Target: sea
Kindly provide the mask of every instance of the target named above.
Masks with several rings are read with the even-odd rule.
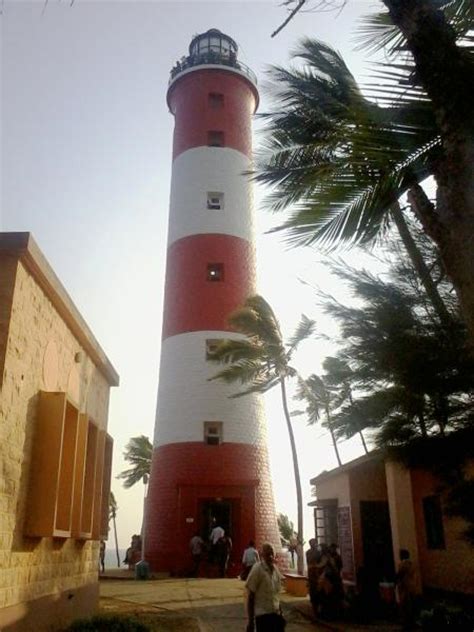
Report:
[[[105,556],[105,569],[127,568],[122,563],[125,557],[126,549],[118,549],[119,555],[120,565],[118,565],[117,560],[117,553],[114,547],[109,546],[110,542],[107,542],[107,546]]]

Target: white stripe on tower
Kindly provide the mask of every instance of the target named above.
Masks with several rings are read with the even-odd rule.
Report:
[[[232,235],[252,242],[254,237],[253,214],[253,188],[249,178],[243,175],[251,166],[251,160],[239,151],[229,148],[198,147],[190,149],[179,155],[173,162],[170,202],[170,217],[168,239],[168,245],[179,239],[193,234],[214,233]],[[207,192],[223,193],[222,206],[220,210],[207,209]]]

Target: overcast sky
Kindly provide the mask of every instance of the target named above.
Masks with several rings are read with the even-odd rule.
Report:
[[[121,453],[129,437],[141,434],[153,437],[158,374],[173,123],[164,101],[171,67],[186,51],[193,35],[215,27],[229,34],[239,43],[239,58],[254,70],[262,84],[266,68],[271,64],[286,65],[299,39],[309,34],[337,47],[356,76],[363,79],[369,70],[363,53],[353,51],[357,17],[381,6],[379,2],[352,0],[342,13],[307,13],[299,15],[273,40],[269,35],[286,17],[277,0],[238,2],[111,2],[57,0],[26,2],[3,0],[2,31],[2,184],[0,228],[9,231],[30,231],[121,376],[121,387],[112,391],[108,430],[114,438],[114,476],[125,467]],[[260,290],[281,317],[284,331],[289,334],[303,312],[317,320],[319,332],[334,333],[333,326],[317,307],[314,290],[299,283],[299,278],[345,297],[319,261],[324,259],[316,250],[286,250],[281,236],[263,234],[282,218],[262,210],[261,193],[257,193],[258,251]],[[296,518],[291,460],[277,392],[267,402],[271,459],[277,510]],[[310,500],[309,478],[336,465],[329,438],[320,428],[307,428],[302,418],[294,420],[300,452],[305,501]],[[111,485],[119,503],[118,522],[120,544],[127,547],[131,534],[140,530],[143,490],[138,487],[125,491],[114,477]],[[331,347],[319,340],[308,344],[297,358],[304,373],[317,372]],[[356,439],[340,448],[345,461],[360,453]],[[306,511],[306,539],[313,535],[312,513]],[[265,111],[270,104],[263,92],[259,111]],[[353,252],[348,259],[363,264],[364,256]]]

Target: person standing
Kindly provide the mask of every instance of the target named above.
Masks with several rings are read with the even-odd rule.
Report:
[[[229,535],[225,534],[222,538],[220,538],[216,544],[217,559],[219,570],[220,577],[225,577],[227,571],[227,567],[232,549],[232,541]]]
[[[297,535],[294,531],[293,533],[289,539],[288,550],[290,554],[291,558],[291,567],[294,568],[295,566],[295,553],[297,552],[298,540]]]
[[[203,554],[204,550],[204,541],[197,531],[191,539],[189,544],[193,561],[192,577],[197,577],[199,573],[199,569]]]
[[[246,581],[247,597],[247,614],[248,620],[246,632],[283,632],[286,624],[281,611],[279,593],[280,595],[282,577],[275,564],[273,547],[269,542],[262,545],[262,560],[254,564]]]
[[[104,540],[100,540],[99,556],[100,572],[103,573],[105,572],[105,558],[106,544]]]
[[[410,557],[409,551],[405,549],[400,549],[399,554],[399,564],[396,576],[396,585],[399,607],[401,621],[404,631],[408,631],[413,629],[415,621],[415,598],[416,594],[415,575],[414,567]]]
[[[313,610],[314,616],[317,617],[319,613],[320,600],[319,597],[319,583],[320,577],[324,569],[320,566],[321,554],[318,548],[316,538],[309,539],[310,548],[306,552],[307,568],[310,600]]]
[[[220,539],[224,537],[225,531],[217,522],[213,517],[211,525],[211,530],[209,538],[210,543],[209,562],[215,563],[217,556],[217,544]]]
[[[240,577],[244,582],[246,580],[254,564],[260,561],[259,555],[257,550],[256,550],[254,542],[251,540],[248,545],[243,554],[242,561],[243,568]]]

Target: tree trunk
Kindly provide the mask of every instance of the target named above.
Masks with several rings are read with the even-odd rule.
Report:
[[[443,325],[448,329],[452,324],[452,319],[444,303],[432,278],[429,270],[411,234],[404,217],[400,205],[397,201],[390,208],[391,213],[403,243],[413,265],[422,283],[435,311]]]
[[[368,450],[365,439],[361,430],[359,430],[359,433],[362,443],[365,453],[368,454]]]
[[[112,515],[112,518],[114,530],[115,548],[116,548],[117,564],[118,568],[120,568],[120,556],[119,551],[118,540],[116,524],[116,515],[115,510]]]
[[[327,420],[328,427],[330,432],[338,464],[340,466],[342,465],[342,461],[341,461],[338,448],[337,443],[333,429],[332,425],[332,421],[330,416],[329,409],[327,406],[325,409]]]
[[[428,435],[423,411],[418,414],[419,425],[422,437],[426,439]]]
[[[303,505],[301,483],[296,445],[287,402],[286,386],[284,378],[280,378],[280,382],[282,402],[285,417],[289,436],[292,455],[295,481],[297,504],[297,532],[298,536],[297,557],[297,568],[298,574],[303,575],[304,571],[303,546]]]
[[[421,208],[423,226],[438,245],[445,268],[457,292],[462,313],[470,335],[471,346],[474,347],[474,120],[472,100],[465,95],[474,94],[474,67],[468,53],[456,44],[454,31],[447,23],[444,15],[432,0],[383,0],[393,22],[405,36],[408,50],[412,53],[416,68],[416,75],[430,98],[442,140],[442,152],[433,168],[437,184],[437,202],[435,211],[427,212],[426,205]]]
[[[362,430],[358,430],[364,450],[367,455],[369,453],[366,443]],[[352,390],[349,384],[348,387],[348,397],[351,407],[354,407],[354,402],[352,396]]]

